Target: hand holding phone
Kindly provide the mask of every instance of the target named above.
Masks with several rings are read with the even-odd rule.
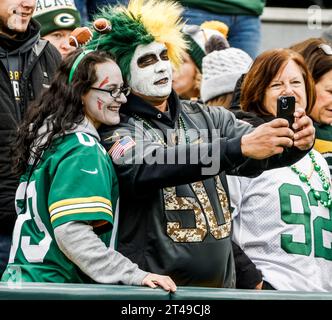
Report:
[[[289,124],[289,128],[293,130],[292,125],[294,122],[295,102],[295,97],[293,96],[279,96],[277,100],[277,117],[279,118],[283,118],[287,120]]]

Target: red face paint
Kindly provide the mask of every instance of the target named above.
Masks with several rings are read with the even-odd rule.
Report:
[[[102,106],[103,102],[99,97],[97,100],[97,106],[99,111],[101,111],[102,110]]]
[[[109,77],[108,76],[104,79],[103,80],[99,86],[98,88],[101,88],[108,83],[109,83]]]

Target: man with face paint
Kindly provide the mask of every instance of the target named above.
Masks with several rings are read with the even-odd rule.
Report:
[[[237,121],[231,113],[223,108],[209,108],[199,103],[179,100],[172,88],[171,62],[175,67],[181,63],[181,56],[186,47],[181,31],[181,7],[173,2],[150,0],[131,0],[127,7],[105,7],[99,14],[112,24],[112,32],[101,37],[96,34],[87,47],[109,51],[114,54],[126,80],[131,87],[132,92],[121,109],[122,115],[120,124],[113,129],[103,126],[100,130],[105,146],[114,161],[119,180],[121,199],[119,229],[119,250],[142,268],[157,273],[170,275],[178,286],[235,287],[235,272],[231,241],[231,216],[228,201],[228,190],[225,173],[250,176],[260,174],[263,170],[290,164],[299,159],[313,146],[314,130],[311,121],[301,109],[296,112],[298,130],[295,134],[284,120],[278,119],[254,129],[248,124]]]
[[[60,53],[45,40],[40,40],[39,31],[39,25],[31,18],[35,8],[36,0],[0,0],[0,75],[1,79],[0,92],[1,99],[0,104],[0,207],[0,276],[8,260],[12,232],[16,216],[14,202],[15,192],[19,180],[12,174],[11,166],[10,145],[28,105],[49,83],[61,59]]]

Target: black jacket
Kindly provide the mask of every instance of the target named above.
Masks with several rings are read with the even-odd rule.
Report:
[[[225,173],[251,176],[261,173],[264,169],[276,167],[295,161],[303,156],[304,152],[296,151],[259,161],[246,158],[242,156],[240,144],[241,136],[254,129],[248,124],[237,121],[230,111],[222,108],[208,108],[198,103],[177,100],[177,96],[173,93],[168,100],[169,106],[169,114],[163,114],[138,97],[130,96],[126,105],[122,106],[123,117],[120,125],[112,130],[103,126],[100,130],[104,145],[108,151],[115,144],[109,152],[114,155],[123,148],[116,142],[119,137],[129,136],[135,143],[134,148],[129,147],[130,138],[123,139],[124,147],[129,149],[119,159],[113,158],[119,180],[120,194],[119,250],[144,270],[156,273],[166,274],[172,277],[178,285],[220,287],[235,287],[235,271],[231,240],[231,220],[227,197],[227,185]],[[179,119],[180,114],[186,125],[189,140],[186,144],[182,129],[181,140],[178,145],[170,140],[166,149],[162,140],[168,133],[178,135]],[[147,120],[155,130],[149,130],[141,125],[135,114]],[[218,162],[220,168],[215,172],[203,170],[211,166],[212,162]],[[197,161],[188,161],[193,154],[199,154]],[[199,129],[205,129],[204,135]]]
[[[14,198],[19,179],[12,174],[12,167],[10,155],[10,148],[17,129],[30,102],[35,99],[50,82],[61,60],[61,56],[54,46],[51,45],[48,41],[39,39],[39,25],[32,19],[27,31],[17,39],[11,39],[3,35],[0,36],[0,112],[0,233],[4,233],[11,234],[16,217]],[[15,99],[13,87],[10,80],[8,72],[8,65],[11,59],[15,59],[16,54],[20,67],[21,73],[19,85],[21,98],[19,102]],[[26,47],[28,42],[31,47]]]

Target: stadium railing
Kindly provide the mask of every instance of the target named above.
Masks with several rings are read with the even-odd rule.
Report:
[[[332,293],[297,292],[283,291],[264,291],[231,289],[226,289],[195,287],[179,287],[175,293],[171,294],[159,288],[155,289],[145,287],[114,285],[88,284],[65,284],[43,283],[0,283],[0,300],[332,300]]]

